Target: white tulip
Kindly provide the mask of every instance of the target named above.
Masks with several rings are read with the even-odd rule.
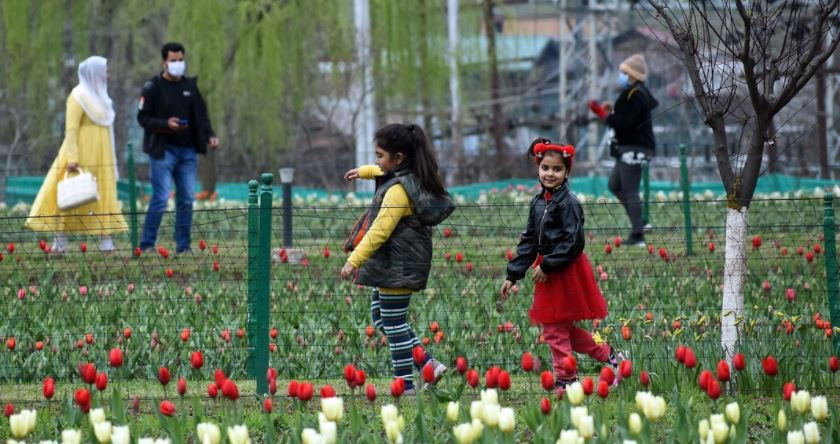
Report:
[[[385,424],[385,428],[386,436],[390,443],[396,444],[402,442],[403,438],[401,434],[399,425],[397,421],[390,421]]]
[[[130,435],[130,431],[128,426],[116,426],[112,427],[111,436],[111,442],[114,444],[131,444]]]
[[[726,405],[725,409],[726,417],[732,424],[738,424],[740,417],[740,408],[738,402],[733,402]]]
[[[453,427],[453,434],[457,443],[460,444],[470,444],[474,441],[473,434],[473,429],[471,423],[463,423]]]
[[[381,416],[383,423],[394,420],[397,420],[399,414],[396,406],[392,404],[388,404],[381,407]]]
[[[779,430],[783,432],[786,431],[787,420],[786,415],[784,409],[780,409],[777,416],[777,426]]]
[[[579,424],[577,428],[581,436],[585,439],[591,439],[594,435],[594,417],[587,415],[579,418]]]
[[[573,430],[562,430],[560,436],[556,443],[557,444],[577,444],[580,437],[578,431],[573,429]]]
[[[787,444],[805,444],[805,438],[803,432],[799,430],[795,431],[789,431],[787,434]]]
[[[24,438],[28,432],[27,427],[26,419],[22,413],[13,414],[9,417],[10,429],[12,436],[19,438]]]
[[[666,408],[666,404],[663,397],[657,396],[648,396],[644,401],[644,410],[643,412],[648,420],[654,421],[658,419],[664,415]]]
[[[811,399],[811,410],[812,414],[817,421],[822,421],[826,419],[828,415],[828,408],[827,401],[825,396],[816,396]]]
[[[460,407],[459,403],[455,402],[449,402],[447,406],[446,415],[448,420],[452,423],[458,422],[460,411]]]
[[[324,444],[334,444],[337,439],[337,426],[336,422],[330,421],[319,422],[319,433],[323,440]]]
[[[569,400],[572,405],[577,406],[584,402],[585,395],[582,386],[579,382],[575,382],[567,387],[566,394]]]
[[[641,418],[639,414],[634,412],[630,414],[628,424],[630,431],[635,435],[639,435],[641,431],[642,427],[642,423]]]
[[[623,440],[622,444],[637,444],[637,441],[633,440],[625,440],[627,439]]]
[[[794,392],[791,396],[791,407],[796,411],[801,414],[807,412],[810,407],[810,396],[809,392],[804,390]]]
[[[227,428],[228,440],[231,444],[250,444],[250,440],[247,427],[245,424]]]
[[[52,440],[43,440],[38,443],[40,444],[58,444],[58,441]]]
[[[33,431],[36,425],[37,415],[36,411],[33,409],[28,410],[24,410],[19,413],[23,415],[24,421],[26,428],[28,434]]]
[[[494,427],[498,426],[500,414],[500,406],[497,404],[484,404],[482,412],[482,419],[485,424],[489,427]]]
[[[723,442],[728,438],[729,432],[729,426],[724,422],[714,422],[711,426],[711,431],[714,437],[715,443],[719,444]]]
[[[585,406],[581,406],[577,407],[572,407],[570,410],[570,417],[572,425],[576,428],[580,427],[579,426],[579,422],[581,417],[588,415],[588,408]]]
[[[512,408],[502,408],[500,413],[499,422],[499,428],[502,432],[509,433],[514,431],[515,425],[515,416],[514,412]]]
[[[498,392],[494,389],[481,390],[480,397],[481,401],[485,404],[494,405],[498,405]]]
[[[644,407],[648,402],[647,400],[652,396],[650,392],[636,392],[635,398],[635,402],[637,410],[644,413]]]
[[[139,438],[137,444],[155,444],[155,439],[153,438],[149,438],[145,437],[147,438]]]
[[[701,439],[706,440],[710,430],[710,424],[709,420],[705,419],[703,419],[699,422],[698,427],[698,433]]]
[[[62,439],[62,444],[80,444],[82,434],[80,430],[70,429],[66,429],[62,431],[61,437]]]
[[[221,431],[218,425],[208,422],[198,423],[196,432],[199,440],[201,444],[219,444],[221,440]]]
[[[820,433],[819,428],[816,422],[811,421],[807,423],[803,426],[804,437],[806,442],[810,444],[819,443],[820,441]]]
[[[483,418],[484,405],[483,401],[477,400],[471,402],[470,409],[470,413],[471,419],[476,420],[482,420]]]
[[[321,410],[330,421],[339,421],[343,416],[343,399],[338,397],[333,397],[329,398],[321,398]]]
[[[91,409],[88,414],[91,425],[94,425],[106,421],[106,416],[103,408],[97,408],[95,409]]]
[[[481,421],[476,419],[472,419],[471,426],[473,435],[473,439],[476,440],[480,438],[483,432],[483,425]]]
[[[112,424],[108,421],[104,421],[94,424],[93,425],[94,433],[99,443],[104,444],[109,442],[111,436]]]
[[[311,428],[304,428],[301,434],[301,437],[303,444],[325,444],[323,439],[317,431]]]
[[[726,420],[724,414],[712,414],[710,417],[710,425],[712,426],[717,423],[726,423]]]

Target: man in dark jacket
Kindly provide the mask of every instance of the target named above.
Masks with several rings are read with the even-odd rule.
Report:
[[[192,219],[192,210],[197,171],[197,154],[205,154],[208,146],[212,149],[218,148],[219,142],[213,131],[204,101],[198,88],[196,78],[185,77],[185,49],[180,43],[166,43],[161,50],[163,72],[144,83],[139,103],[138,122],[144,128],[143,151],[150,155],[149,166],[153,194],[146,215],[140,247],[143,251],[154,247],[164,211],[166,207],[173,180],[176,188],[175,240],[177,253],[190,251],[190,234]]]
[[[651,112],[658,104],[644,85],[648,70],[643,54],[634,54],[620,64],[618,81],[622,90],[614,106],[609,103],[602,104],[604,109],[609,114],[604,122],[615,131],[615,145],[611,150],[611,155],[617,159],[609,179],[608,186],[611,192],[616,195],[623,205],[632,224],[632,230],[629,236],[622,242],[628,245],[645,245],[644,228],[639,190],[643,165],[647,163],[654,153],[655,145],[651,119]]]

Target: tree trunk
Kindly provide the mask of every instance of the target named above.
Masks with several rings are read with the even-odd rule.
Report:
[[[724,282],[721,321],[721,345],[724,351],[727,362],[731,365],[741,333],[740,328],[736,323],[738,318],[743,316],[744,302],[743,291],[746,274],[746,253],[747,219],[748,207],[742,207],[741,209],[727,208],[726,218]]]
[[[508,166],[506,163],[506,150],[504,137],[507,125],[506,126],[502,106],[500,92],[501,87],[498,66],[495,42],[495,29],[493,17],[493,0],[484,0],[483,5],[483,14],[484,24],[487,40],[488,59],[490,66],[490,77],[492,112],[492,130],[496,151],[495,164],[496,178],[500,177],[503,170]]]
[[[461,103],[458,66],[458,55],[457,51],[458,31],[458,0],[448,0],[447,4],[448,22],[448,44],[449,42],[448,54],[450,73],[451,112],[450,116],[452,165],[448,168],[451,173],[450,178],[455,184],[462,180],[463,162],[463,141],[461,119]]]

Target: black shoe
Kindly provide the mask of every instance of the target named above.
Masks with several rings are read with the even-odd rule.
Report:
[[[624,245],[646,246],[645,238],[643,234],[632,234],[621,242]]]
[[[573,377],[575,378],[567,379],[557,378],[555,381],[555,389],[556,389],[560,388],[565,390],[567,386],[568,386],[578,381],[578,377]]]

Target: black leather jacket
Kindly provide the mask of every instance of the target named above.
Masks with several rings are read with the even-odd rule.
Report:
[[[568,180],[551,193],[551,200],[547,202],[545,198],[545,189],[532,200],[526,229],[521,235],[516,257],[508,263],[507,280],[514,282],[522,279],[539,254],[543,254],[542,270],[546,273],[556,272],[574,261],[583,252],[585,245],[584,228],[584,215],[582,207],[569,189]]]

